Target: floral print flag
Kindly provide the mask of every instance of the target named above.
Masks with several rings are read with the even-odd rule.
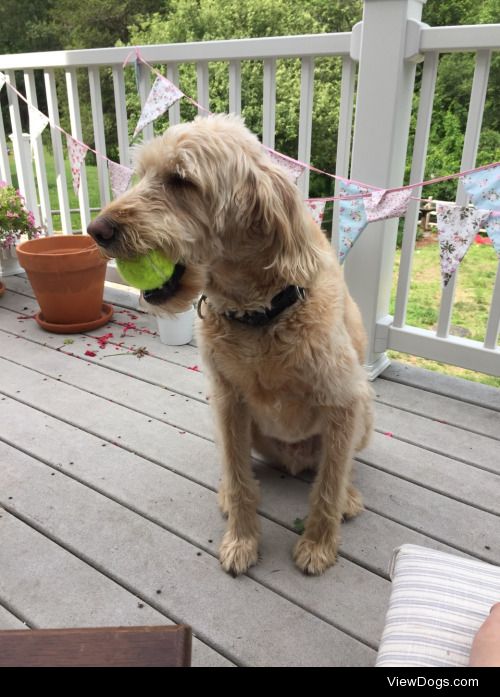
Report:
[[[141,115],[134,132],[133,137],[134,139],[142,129],[148,124],[155,120],[180,99],[185,95],[170,80],[158,75],[154,83],[142,110]]]
[[[465,190],[469,196],[471,201],[476,207],[486,210],[500,211],[500,166],[484,169],[462,176],[461,180]]]
[[[49,122],[49,118],[33,106],[29,105],[29,130],[32,141],[39,137]]]
[[[318,200],[307,200],[306,204],[313,218],[317,225],[321,226],[323,220],[326,201]]]
[[[390,192],[386,190],[380,190],[372,192],[370,197],[365,198],[364,202],[367,220],[369,222],[402,216],[406,213],[407,206],[412,194],[412,189],[407,190]]]
[[[88,150],[88,147],[84,144],[78,141],[68,134],[66,134],[67,146],[71,169],[72,178],[75,194],[78,195],[81,175],[81,166],[84,160]]]
[[[111,190],[114,198],[118,197],[125,192],[128,187],[133,174],[133,170],[127,167],[109,160],[108,161],[108,168],[110,179]]]
[[[366,226],[368,221],[366,215],[363,194],[371,193],[367,189],[363,189],[353,183],[341,182],[340,187],[340,196],[356,196],[356,198],[348,199],[341,199],[339,203],[339,260],[342,265],[347,255],[359,236]]]
[[[486,230],[493,244],[495,251],[500,259],[500,215],[495,215],[490,213],[490,216],[487,221]]]
[[[458,206],[451,204],[437,204],[437,222],[440,250],[441,270],[443,286],[446,287],[453,274],[464,257],[484,221],[490,214],[490,210],[485,210]]]
[[[292,181],[296,182],[299,177],[306,169],[305,165],[291,158],[286,157],[274,151],[270,151],[265,148],[266,151],[273,162],[281,167],[287,174]]]
[[[495,212],[500,212],[500,166],[496,166],[489,168],[480,170],[461,177],[462,182],[465,190],[469,196],[472,203],[479,208]],[[492,241],[497,253],[500,258],[500,217],[491,214],[486,224],[486,231]]]

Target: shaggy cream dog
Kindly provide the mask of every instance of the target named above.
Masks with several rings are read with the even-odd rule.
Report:
[[[372,393],[362,365],[366,340],[358,308],[350,297],[339,266],[328,241],[312,219],[295,186],[238,117],[219,115],[172,127],[164,135],[141,147],[136,160],[140,183],[110,204],[88,229],[109,257],[129,258],[159,248],[177,264],[174,278],[162,288],[145,293],[146,302],[161,310],[180,311],[202,291],[205,295],[200,305],[199,335],[203,359],[212,381],[211,402],[217,419],[223,468],[219,502],[229,524],[219,551],[222,568],[236,576],[258,561],[259,524],[257,515],[258,485],[252,473],[251,448],[296,474],[306,468],[317,468],[305,530],[295,546],[294,559],[299,568],[307,574],[319,574],[336,561],[341,518],[355,516],[362,508],[361,497],[350,483],[353,452],[366,446],[372,427]]]

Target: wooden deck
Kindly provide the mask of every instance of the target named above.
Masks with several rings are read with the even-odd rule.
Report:
[[[0,300],[0,578],[0,628],[101,626],[188,623],[194,631],[193,666],[270,665],[373,665],[391,589],[387,571],[393,549],[403,543],[417,543],[500,564],[500,390],[395,364],[376,383],[376,432],[369,448],[357,457],[356,477],[365,499],[366,512],[343,526],[342,549],[337,565],[319,578],[304,577],[292,564],[293,519],[307,515],[308,478],[292,478],[261,464],[256,466],[261,483],[262,560],[246,576],[234,579],[221,572],[216,551],[225,526],[217,508],[218,462],[204,380],[196,347],[166,348],[151,331],[152,319],[117,307],[111,324],[87,335],[59,336],[44,333],[31,318],[37,306],[27,281],[21,276],[7,279],[8,290]],[[130,350],[145,346],[149,354],[141,358]]]

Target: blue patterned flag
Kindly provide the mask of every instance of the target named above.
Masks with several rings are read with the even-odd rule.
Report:
[[[481,170],[462,176],[461,179],[465,190],[469,196],[472,203],[479,208],[500,213],[500,166],[497,166]],[[493,243],[495,250],[500,258],[500,217],[497,215],[490,215],[486,223],[486,231]]]
[[[342,265],[347,255],[361,233],[367,225],[367,219],[362,195],[370,192],[366,189],[361,188],[353,183],[341,182],[340,191],[340,196],[358,196],[357,198],[340,200],[339,213],[339,260]]]
[[[500,215],[490,215],[486,229],[489,236],[493,243],[495,249],[499,258],[500,258]]]

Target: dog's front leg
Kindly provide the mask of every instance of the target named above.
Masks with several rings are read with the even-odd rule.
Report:
[[[320,574],[335,563],[338,549],[340,523],[348,501],[348,489],[354,444],[354,437],[356,429],[357,407],[341,409],[331,409],[327,411],[322,436],[322,455],[316,478],[310,495],[310,510],[303,535],[295,546],[294,558],[297,565],[305,574]]]
[[[216,380],[212,393],[212,403],[217,417],[222,451],[223,470],[221,487],[219,493],[221,508],[228,518],[228,528],[223,538],[219,552],[220,561],[224,570],[235,576],[245,572],[249,567],[257,562],[259,530],[257,515],[258,485],[251,471],[251,421],[248,407],[231,388],[220,380]]]

